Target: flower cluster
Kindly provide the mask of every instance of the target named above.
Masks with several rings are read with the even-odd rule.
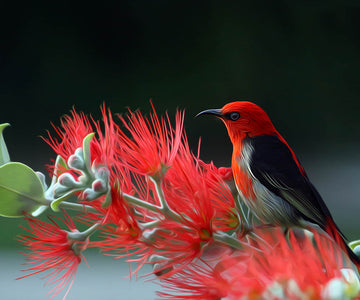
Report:
[[[148,263],[153,265],[155,274],[168,277],[189,266],[200,258],[205,249],[211,248],[213,244],[224,242],[224,232],[241,232],[243,228],[230,189],[224,180],[229,178],[229,172],[204,163],[190,151],[183,127],[184,114],[179,111],[176,115],[174,128],[167,114],[163,119],[154,111],[147,117],[140,113],[129,110],[127,116],[119,116],[119,124],[116,124],[110,112],[102,107],[102,123],[75,111],[62,119],[60,127],[55,127],[56,137],[49,133],[45,140],[59,156],[51,170],[53,179],[45,194],[53,210],[60,211],[67,209],[78,210],[75,220],[89,226],[87,230],[73,234],[75,228],[73,222],[69,232],[61,229],[53,222],[48,228],[43,222],[31,217],[27,217],[33,237],[23,235],[19,238],[31,252],[27,255],[32,265],[28,270],[32,273],[49,271],[51,278],[48,282],[57,284],[53,291],[53,295],[57,294],[67,283],[72,282],[77,266],[81,262],[82,252],[88,247],[99,247],[103,253],[118,257],[129,256],[141,266]],[[55,280],[59,269],[65,273],[60,281]],[[90,235],[98,230],[97,238],[93,239]],[[39,253],[43,255],[45,263],[40,262]],[[83,247],[74,247],[74,240],[78,246],[81,241]],[[48,241],[53,234],[53,240]]]
[[[351,299],[358,297],[360,286],[357,271],[353,269],[350,260],[344,256],[339,246],[328,237],[316,232],[313,234],[305,230],[295,229],[290,231],[287,238],[279,227],[264,231],[255,230],[259,238],[243,249],[221,254],[216,263],[201,262],[168,278],[164,279],[162,285],[171,292],[159,293],[162,299],[219,299],[223,298],[230,299]]]
[[[32,234],[21,235],[19,239],[29,251],[26,255],[29,274],[22,277],[46,271],[47,282],[55,286],[50,292],[52,298],[68,285],[67,294],[71,286],[79,263],[84,260],[83,252],[89,247],[98,247],[103,253],[116,257],[128,257],[129,261],[139,263],[136,272],[145,264],[151,264],[165,291],[159,294],[162,299],[333,299],[336,292],[343,297],[355,298],[360,290],[358,278],[350,263],[343,256],[343,252],[327,236],[315,233],[310,239],[303,230],[291,231],[288,236],[276,228],[268,229],[258,228],[246,217],[239,198],[232,188],[232,174],[229,168],[216,168],[213,163],[207,164],[191,152],[183,127],[184,112],[177,112],[173,126],[167,114],[160,118],[154,109],[147,117],[138,111],[129,110],[127,115],[114,117],[103,105],[101,122],[74,110],[62,119],[59,127],[54,126],[56,135],[49,133],[45,140],[53,149],[58,156],[54,164],[50,169],[52,180],[48,187],[41,175],[33,180],[44,194],[38,196],[38,203],[24,214],[30,228],[24,230]],[[48,223],[33,217],[49,208],[63,216],[63,220],[59,217],[50,217]],[[71,219],[68,214],[68,210],[76,211],[76,215]],[[87,227],[82,231],[77,229]]]

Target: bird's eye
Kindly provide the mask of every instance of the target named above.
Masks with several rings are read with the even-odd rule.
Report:
[[[228,119],[232,121],[235,121],[239,119],[240,118],[240,114],[236,112],[232,112],[228,114]]]

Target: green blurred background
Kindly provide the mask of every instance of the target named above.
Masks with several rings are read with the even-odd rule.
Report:
[[[2,1],[0,5],[0,30],[1,34],[0,55],[0,122],[9,122],[12,126],[4,132],[12,160],[24,162],[33,168],[45,172],[45,166],[54,156],[50,149],[39,137],[51,128],[50,122],[59,123],[59,118],[73,107],[99,118],[99,106],[104,102],[115,112],[124,112],[127,106],[146,112],[150,110],[149,99],[152,99],[159,112],[167,111],[173,116],[177,107],[186,110],[186,128],[192,148],[196,151],[197,139],[202,136],[201,157],[207,161],[213,160],[217,165],[229,165],[231,149],[223,124],[211,118],[194,119],[194,115],[203,109],[220,107],[227,102],[235,100],[250,100],[262,106],[268,112],[276,126],[292,146],[327,202],[341,228],[352,238],[360,238],[359,200],[360,164],[359,72],[360,68],[360,2],[356,0],[320,1],[273,0],[237,1],[184,1],[133,0],[129,1],[102,1],[95,4],[65,1],[39,1],[19,2]],[[0,218],[0,247],[18,247],[13,237],[20,232],[18,219]]]

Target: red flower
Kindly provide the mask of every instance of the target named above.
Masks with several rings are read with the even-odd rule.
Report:
[[[195,265],[191,265],[174,276],[163,279],[162,285],[168,292],[159,293],[162,299],[219,299],[223,297],[229,299],[322,299],[324,292],[332,280],[343,280],[344,286],[347,284],[341,272],[343,265],[343,254],[341,250],[331,239],[315,232],[314,240],[304,235],[304,231],[291,231],[288,241],[280,228],[272,231],[257,231],[258,237],[252,248],[244,245],[244,250],[237,250],[231,254],[225,253],[216,264],[209,265],[199,262]],[[345,261],[345,266],[350,267],[349,261]]]
[[[161,285],[170,292],[158,292],[160,299],[179,300],[191,299],[192,300],[219,300],[228,295],[229,283],[222,277],[220,272],[218,272],[206,265],[200,265],[198,264],[184,269],[170,277],[162,279]]]
[[[19,239],[25,247],[32,252],[25,254],[27,262],[23,264],[31,266],[23,271],[28,271],[32,272],[17,279],[24,278],[42,272],[49,272],[44,278],[48,278],[46,284],[57,284],[48,294],[52,294],[51,298],[57,295],[64,287],[69,286],[65,296],[67,295],[73,283],[77,269],[83,257],[81,253],[86,248],[87,242],[77,241],[69,239],[68,234],[69,232],[60,228],[58,224],[53,220],[56,217],[50,218],[51,223],[47,223],[37,219],[27,216],[26,219],[31,229],[23,228],[33,235],[19,235]],[[65,214],[65,220],[61,220],[71,232],[77,232],[74,224],[70,218]]]
[[[183,113],[177,112],[174,129],[167,114],[165,118],[159,118],[154,109],[148,118],[137,112],[129,111],[128,117],[119,117],[126,129],[122,130],[115,124],[109,112],[102,107],[103,125],[73,111],[71,117],[65,117],[62,122],[63,129],[55,129],[62,140],[58,142],[49,135],[48,143],[66,160],[80,147],[85,136],[95,130],[98,139],[93,139],[90,144],[91,162],[95,166],[106,167],[109,172],[109,182],[112,200],[109,206],[102,207],[106,194],[91,201],[79,201],[94,208],[98,211],[81,213],[79,219],[88,224],[100,223],[102,234],[99,241],[91,242],[90,245],[99,247],[105,252],[116,257],[138,255],[133,261],[138,261],[140,266],[150,261],[152,257],[157,257],[156,264],[161,267],[155,269],[155,273],[160,273],[168,277],[192,264],[200,258],[207,246],[213,245],[213,233],[217,231],[238,230],[239,220],[235,210],[233,197],[229,188],[224,180],[231,180],[232,174],[228,169],[216,169],[213,164],[205,164],[190,151],[186,135],[183,131]],[[123,197],[123,193],[135,196],[153,206],[150,210],[133,203],[128,203]],[[62,238],[68,238],[65,234]]]
[[[189,149],[185,132],[178,152],[160,183],[168,208],[171,212],[163,211],[163,215],[157,216],[159,223],[151,230],[144,231],[143,239],[151,250],[151,255],[164,258],[156,263],[161,267],[156,269],[156,273],[167,270],[164,276],[170,276],[199,258],[207,247],[213,243],[213,233],[219,230],[233,230],[239,225],[237,217],[234,213],[234,202],[231,192],[216,169],[205,164],[193,155]],[[151,203],[160,203],[154,185],[148,185],[150,192],[145,190],[141,197]]]
[[[184,216],[184,225],[189,226],[203,233],[206,232],[211,237],[213,231],[220,230],[225,231],[232,230],[238,225],[236,216],[232,213],[234,210],[234,202],[233,197],[229,188],[222,178],[217,169],[211,164],[206,164],[192,154],[190,150],[185,135],[184,142],[179,149],[177,155],[163,180],[163,190],[169,206],[180,215]]]
[[[101,106],[102,118],[102,123],[97,122],[92,119],[95,128],[94,131],[98,134],[98,139],[93,138],[93,143],[91,149],[92,161],[95,161],[96,164],[100,164],[105,165],[110,169],[117,163],[118,158],[116,154],[116,150],[120,141],[118,140],[120,130],[113,120],[112,115],[110,109],[106,110],[105,105]],[[101,127],[103,127],[103,132],[101,128]]]
[[[87,135],[93,131],[89,118],[82,113],[78,114],[74,108],[71,112],[71,116],[65,115],[61,120],[61,127],[56,127],[54,124],[53,126],[60,139],[53,138],[51,134],[48,131],[48,138],[43,138],[53,149],[56,153],[66,160],[72,155],[73,155],[76,149],[82,146],[83,140]]]
[[[119,159],[133,172],[146,175],[161,175],[172,163],[176,155],[182,139],[183,120],[184,118],[183,113],[177,113],[176,118],[176,124],[173,130],[168,115],[164,118],[159,118],[152,104],[153,112],[148,118],[143,116],[140,111],[134,112],[130,110],[126,120],[122,115],[120,118],[125,128],[129,133],[129,136],[122,131],[120,132],[119,139],[120,148],[118,152]]]
[[[71,112],[71,115],[67,115],[62,118],[60,127],[53,126],[58,135],[59,139],[54,138],[48,131],[48,138],[43,138],[53,149],[60,156],[67,161],[71,155],[75,154],[75,150],[83,146],[83,139],[89,134],[93,132],[97,134],[98,138],[93,138],[90,144],[91,159],[91,163],[101,164],[110,167],[117,161],[115,150],[118,144],[119,128],[114,122],[110,110],[106,111],[104,104],[101,108],[103,122],[101,123],[87,116],[83,113],[77,113],[74,108]],[[103,133],[101,129],[103,125]]]
[[[128,121],[122,118],[124,124],[129,133],[129,137],[123,132],[117,132],[120,136],[119,140],[115,147],[118,159],[112,166],[111,171],[112,203],[109,208],[105,209],[98,204],[97,208],[104,215],[101,240],[91,244],[97,246],[107,253],[118,257],[125,256],[135,253],[141,256],[138,261],[142,264],[146,262],[151,255],[165,258],[160,263],[166,268],[176,270],[184,267],[201,256],[204,246],[212,243],[212,235],[215,230],[232,230],[238,226],[238,219],[234,212],[234,203],[231,192],[224,181],[221,172],[212,165],[205,164],[191,153],[186,136],[182,129],[183,116],[178,112],[175,129],[171,125],[169,119],[158,119],[155,109],[149,120],[142,116],[140,112],[130,113]],[[122,196],[123,192],[133,195],[153,205],[157,205],[160,209],[152,211],[126,203]],[[155,185],[146,175],[156,177],[171,213],[161,209],[161,202]],[[147,228],[146,223],[157,222],[153,227]],[[101,215],[93,215],[96,222]],[[100,203],[93,201],[90,205],[95,205]]]
[[[128,253],[129,251],[133,251],[140,247],[139,238],[141,235],[141,229],[140,229],[135,216],[131,208],[124,200],[121,194],[121,190],[114,185],[111,190],[112,201],[110,207],[106,209],[100,207],[97,209],[105,211],[106,216],[103,220],[104,225],[101,229],[102,235],[101,240],[97,242],[93,242],[92,245],[99,247],[106,252],[112,252],[112,251]]]

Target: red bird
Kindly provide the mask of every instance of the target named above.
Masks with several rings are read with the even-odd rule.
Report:
[[[214,115],[222,120],[226,126],[230,138],[233,145],[232,168],[235,183],[240,196],[253,213],[263,222],[269,224],[274,224],[286,227],[297,226],[310,229],[315,224],[330,235],[348,254],[353,263],[359,268],[360,260],[347,245],[342,234],[333,219],[330,212],[319,193],[311,182],[293,151],[285,140],[275,128],[265,111],[255,104],[247,101],[227,103],[222,109],[211,109],[200,112],[197,116],[207,114]]]

